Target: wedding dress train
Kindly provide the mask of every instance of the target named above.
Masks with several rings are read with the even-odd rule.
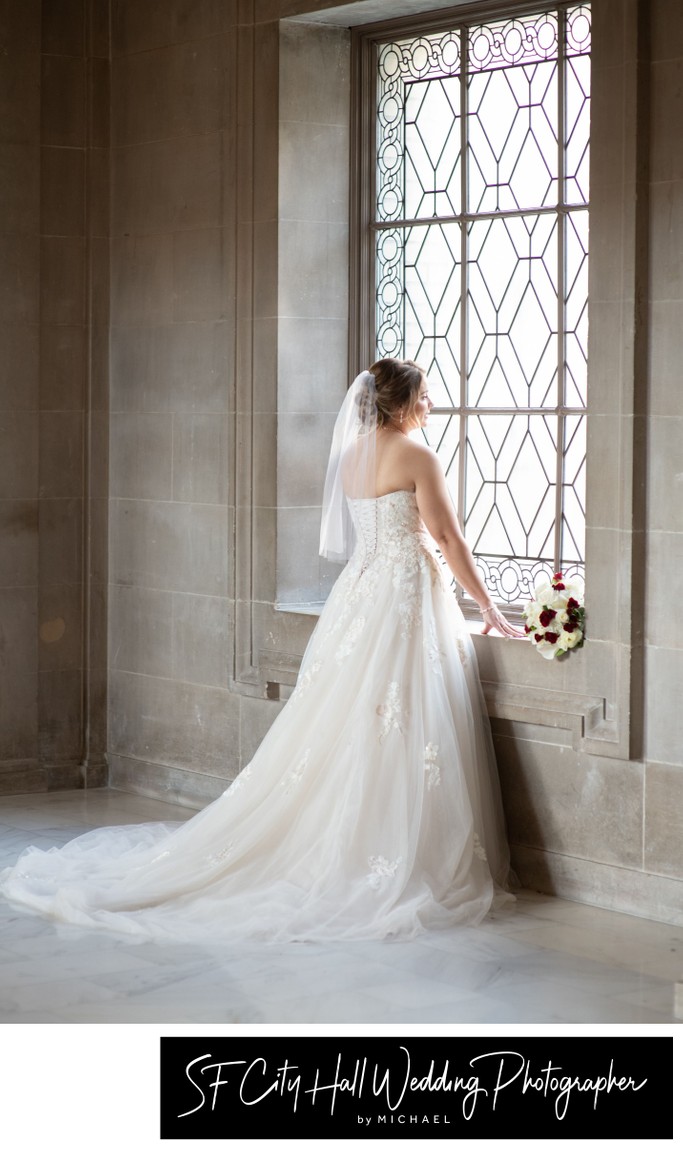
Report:
[[[494,760],[472,643],[410,491],[397,491],[379,498],[349,501],[358,541],[352,558],[337,580],[308,646],[293,693],[252,760],[218,800],[183,824],[148,824],[93,830],[61,848],[42,851],[31,847],[0,878],[0,890],[10,899],[61,921],[160,938],[219,941],[252,938],[279,940],[409,937],[424,929],[479,922],[506,894],[508,855]]]

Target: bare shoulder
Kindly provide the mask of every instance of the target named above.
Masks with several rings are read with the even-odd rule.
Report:
[[[411,453],[411,458],[413,465],[419,473],[425,477],[441,473],[442,466],[435,450],[429,446],[426,442],[417,440],[409,440],[408,443]]]
[[[411,468],[419,503],[426,507],[428,503],[435,500],[443,502],[446,497],[446,483],[443,465],[436,452],[425,443],[414,443],[415,451],[411,460]]]
[[[442,473],[442,465],[436,453],[424,440],[402,437],[402,441],[398,447],[403,468],[409,472],[416,485],[433,480]]]

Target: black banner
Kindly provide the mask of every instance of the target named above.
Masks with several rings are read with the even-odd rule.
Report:
[[[280,1037],[161,1038],[161,1139],[277,1138],[286,1139],[399,1138],[596,1139],[673,1139],[673,1039],[622,1037],[440,1037]]]

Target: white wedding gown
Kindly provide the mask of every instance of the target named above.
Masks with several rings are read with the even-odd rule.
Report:
[[[0,874],[0,890],[13,901],[61,921],[155,937],[199,941],[352,939],[413,936],[422,930],[480,921],[493,906],[507,899],[508,855],[494,759],[472,643],[410,492],[397,491],[380,498],[349,501],[359,543],[335,585],[306,650],[295,690],[250,763],[221,797],[184,824],[147,824],[92,830],[61,848],[25,851],[15,866]]]

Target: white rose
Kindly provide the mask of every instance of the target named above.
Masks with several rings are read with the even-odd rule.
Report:
[[[580,641],[582,637],[582,632],[578,629],[570,633],[565,631],[564,633],[567,637],[567,648],[570,649],[576,646]]]
[[[541,605],[536,603],[530,603],[524,613],[529,626],[538,626],[540,613],[541,613],[542,609]]]

